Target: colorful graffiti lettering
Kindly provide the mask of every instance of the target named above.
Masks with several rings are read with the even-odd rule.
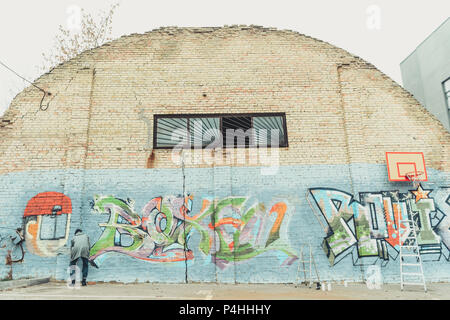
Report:
[[[209,254],[212,256],[214,263],[222,269],[226,267],[232,262],[234,263],[247,260],[269,251],[275,250],[283,253],[286,257],[282,264],[291,265],[298,257],[288,248],[282,245],[287,241],[278,241],[280,238],[280,228],[287,210],[287,205],[282,202],[276,203],[268,213],[262,203],[257,203],[246,210],[246,204],[248,199],[244,197],[229,197],[224,199],[213,201],[205,200],[202,211],[204,215],[210,216],[211,222],[207,225],[211,240],[217,234],[218,243],[215,247],[209,246]],[[207,255],[207,250],[201,250]]]
[[[193,259],[192,250],[184,250],[184,234],[190,234],[190,225],[187,229],[182,222],[183,216],[190,212],[190,199],[181,197],[153,198],[143,209],[142,219],[134,210],[134,203],[129,199],[125,201],[111,196],[95,196],[93,210],[99,213],[105,213],[110,215],[108,223],[98,225],[105,229],[100,237],[90,250],[90,260],[99,265],[102,260],[101,256],[108,252],[118,252],[146,261],[172,262]]]
[[[245,261],[270,250],[278,250],[288,255],[284,263],[290,264],[298,258],[291,252],[277,241],[280,237],[280,229],[288,207],[282,202],[276,203],[267,214],[263,204],[257,204],[244,211],[247,198],[239,197],[230,197],[219,200],[204,199],[202,207],[199,213],[192,215],[192,196],[183,197],[179,196],[157,197],[148,202],[142,210],[141,216],[135,213],[132,200],[123,200],[110,196],[95,196],[93,206],[94,212],[109,214],[109,222],[98,225],[104,229],[103,233],[90,250],[90,260],[98,265],[105,257],[104,253],[113,252],[125,254],[138,259],[155,262],[171,262],[189,260],[194,258],[193,252],[187,246],[192,230],[196,230],[201,236],[199,247],[200,251],[206,255],[211,255],[213,260],[220,268],[224,268],[231,262]],[[218,245],[214,243],[217,235]]]
[[[30,253],[44,257],[49,257],[56,256],[59,249],[65,245],[68,239],[70,227],[70,216],[72,209],[71,199],[67,196],[61,193],[55,192],[45,192],[37,195],[28,201],[23,217],[24,221],[25,241],[27,249]]]
[[[371,193],[367,192],[359,194],[360,202],[356,201],[351,194],[336,189],[314,188],[308,189],[328,226],[327,234],[323,241],[322,246],[332,266],[348,255],[352,254],[354,264],[359,264],[359,258],[367,258],[380,259],[384,262],[388,261],[389,257],[396,259],[400,245],[410,233],[409,226],[399,222],[406,219],[413,219],[418,227],[417,234],[417,239],[421,254],[426,254],[434,260],[439,260],[443,256],[446,260],[450,260],[448,217],[442,210],[435,205],[435,200],[428,195],[434,190],[424,190],[420,184],[417,189],[404,193],[393,191]],[[355,256],[353,249],[357,249]]]

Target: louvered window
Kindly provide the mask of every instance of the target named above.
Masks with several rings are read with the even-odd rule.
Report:
[[[154,147],[155,149],[180,147],[187,148],[217,148],[256,147],[287,147],[288,143],[286,125],[286,118],[284,113],[268,113],[264,114],[204,114],[182,115],[154,115]]]

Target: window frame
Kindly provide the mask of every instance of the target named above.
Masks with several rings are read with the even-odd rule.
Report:
[[[41,226],[39,232],[39,239],[44,241],[48,241],[59,240],[66,238],[67,220],[68,217],[64,216],[66,215],[62,213],[60,214],[42,215],[41,220]],[[42,224],[46,221],[42,221],[44,218],[48,218],[54,220],[53,223],[53,236],[52,238],[48,237],[43,237],[42,232],[43,231]],[[58,225],[58,217],[64,220],[64,235],[57,237]]]
[[[285,143],[283,145],[279,145],[278,148],[288,148],[289,146],[286,118],[286,113],[282,112],[273,113],[264,113],[219,113],[179,114],[155,114],[153,117],[153,149],[172,149],[175,147],[169,146],[157,146],[157,125],[158,119],[165,118],[187,118],[187,129],[190,133],[190,118],[219,118],[219,130],[222,132],[223,125],[222,127],[223,118],[232,117],[251,117],[251,126],[253,129],[253,117],[282,117],[283,121],[284,139]],[[228,148],[232,149],[241,148],[271,148],[271,146],[262,147],[258,145],[254,146],[249,145],[241,146],[228,147],[226,146],[221,147],[224,149]],[[185,149],[195,149],[196,146],[191,145],[191,147]],[[202,146],[202,150],[207,148]]]
[[[450,88],[450,77],[447,78],[447,79],[442,82],[442,88],[444,93],[444,97],[448,112],[450,117],[450,102],[449,104],[450,96],[450,89],[446,90],[445,86],[448,81],[449,86]]]

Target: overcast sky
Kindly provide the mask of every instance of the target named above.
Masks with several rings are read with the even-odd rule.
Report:
[[[114,38],[131,33],[141,33],[164,26],[196,27],[241,24],[251,24],[293,30],[328,42],[344,49],[370,62],[400,84],[402,84],[399,64],[430,34],[450,16],[450,0],[444,0],[300,0],[226,0],[222,1],[212,0],[122,0],[118,1],[110,0],[3,0],[0,5],[0,37],[1,41],[0,60],[30,80],[36,79],[39,75],[37,67],[43,63],[42,52],[49,52],[60,25],[67,26],[71,13],[68,8],[75,5],[93,13],[106,9],[114,2],[120,2],[120,6],[114,15],[113,34]],[[27,86],[25,82],[0,65],[0,115],[6,109],[14,96]]]

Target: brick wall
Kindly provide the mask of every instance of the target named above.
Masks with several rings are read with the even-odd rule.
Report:
[[[46,111],[39,110],[41,92],[30,86],[16,97],[0,123],[0,172],[2,179],[0,194],[0,226],[11,230],[24,223],[23,214],[31,198],[43,192],[58,192],[69,197],[73,207],[67,237],[71,237],[76,227],[83,227],[97,247],[104,249],[123,244],[120,250],[98,256],[99,269],[92,269],[90,278],[97,280],[181,282],[186,280],[212,282],[295,282],[300,244],[312,243],[323,280],[364,280],[364,267],[349,256],[332,266],[321,246],[328,231],[321,228],[319,211],[328,209],[313,202],[311,189],[321,188],[339,196],[341,191],[353,195],[359,201],[358,192],[408,192],[409,184],[388,182],[385,161],[385,151],[415,151],[424,153],[430,181],[421,185],[433,191],[430,197],[441,215],[433,215],[433,231],[440,235],[443,258],[424,266],[431,281],[448,280],[448,218],[450,206],[448,202],[450,174],[450,135],[437,120],[408,93],[369,63],[327,43],[293,32],[257,27],[234,26],[221,28],[163,28],[141,35],[130,35],[85,53],[42,76],[36,83],[53,94],[44,101],[51,103]],[[247,113],[252,112],[286,112],[289,147],[279,149],[280,169],[273,175],[262,175],[260,164],[236,163],[221,166],[202,163],[187,164],[184,176],[179,164],[174,163],[169,150],[152,150],[152,133],[153,114],[212,113]],[[163,230],[143,236],[167,253],[165,262],[161,252],[144,255],[141,250],[126,251],[127,233],[122,239],[111,237],[102,242],[102,226],[111,219],[105,212],[122,212],[112,202],[118,200],[121,206],[132,207],[141,219],[145,205],[160,196],[166,208],[150,214]],[[51,251],[51,243],[34,238],[27,243],[24,261],[14,265],[13,277],[48,274],[63,280],[68,262],[67,245],[48,255],[37,255],[30,243]],[[169,235],[167,214],[175,214],[183,190],[193,195],[187,224],[190,237],[185,247],[177,225]],[[387,281],[398,282],[398,262],[391,247],[388,266],[383,270]],[[214,211],[201,219],[197,215],[231,197],[246,200],[245,205],[235,204]],[[109,209],[100,214],[95,206],[110,195]],[[253,206],[259,208],[249,221],[241,216]],[[186,151],[197,156],[211,156],[211,151]],[[243,233],[239,248],[235,237],[237,231]],[[0,269],[4,278],[9,271],[9,265]],[[211,229],[208,224],[220,221],[219,225]]]
[[[331,45],[294,32],[252,27],[227,27],[198,29],[182,28],[178,29],[164,28],[141,35],[123,37],[104,46],[84,53],[75,59],[56,68],[38,80],[37,84],[53,93],[48,111],[43,112],[38,110],[41,92],[31,87],[17,96],[4,118],[12,121],[0,131],[2,139],[2,150],[0,156],[0,169],[2,173],[45,168],[146,168],[151,150],[146,149],[148,127],[142,116],[153,122],[153,114],[253,112],[286,112],[290,147],[280,151],[281,164],[343,164],[351,162],[384,163],[384,152],[411,149],[424,152],[429,166],[439,170],[450,171],[449,133],[415,100],[399,86],[371,65]],[[154,150],[154,168],[173,167],[169,151]]]

